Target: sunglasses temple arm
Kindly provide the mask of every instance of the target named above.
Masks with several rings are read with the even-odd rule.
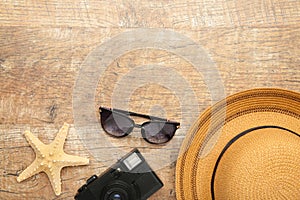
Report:
[[[130,115],[130,116],[134,116],[141,117],[147,119],[153,120],[164,121],[175,124],[176,126],[180,126],[180,123],[179,122],[173,121],[167,119],[154,116],[142,114],[132,112],[128,111],[127,113],[127,111],[123,111],[123,113],[126,113]],[[117,110],[119,109],[115,109],[113,110]]]
[[[149,115],[141,114],[129,111],[121,110],[122,109],[118,109],[112,108],[114,109],[103,107],[98,108],[101,110],[101,108],[117,112],[125,114],[129,114],[131,116],[135,116],[145,118],[145,119],[165,121],[172,123],[173,123],[179,126],[181,124],[178,122],[173,121],[158,117]]]
[[[129,111],[122,110],[113,108],[112,111],[114,111],[125,114],[129,114],[130,116],[134,116],[141,117],[147,119],[154,119],[163,121],[167,121],[166,119],[153,116],[142,114],[137,113]]]
[[[167,122],[172,123],[178,126],[180,126],[180,123],[175,121],[167,120]]]

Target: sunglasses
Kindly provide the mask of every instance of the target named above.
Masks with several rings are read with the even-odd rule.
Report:
[[[126,111],[118,109],[114,109],[102,107],[100,107],[101,124],[106,133],[114,137],[124,137],[128,135],[132,132],[134,128],[141,128],[141,133],[143,138],[148,142],[154,144],[162,144],[167,142],[172,139],[176,131],[180,127],[180,123],[157,117]],[[135,116],[151,120],[147,121],[142,124],[136,124],[133,119],[130,118],[130,116]]]

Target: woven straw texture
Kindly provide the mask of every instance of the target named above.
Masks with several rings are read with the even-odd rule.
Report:
[[[176,167],[176,196],[178,200],[215,199],[300,199],[300,93],[285,90],[268,88],[269,89],[253,89],[230,96],[207,109],[198,119],[188,133],[182,145]]]

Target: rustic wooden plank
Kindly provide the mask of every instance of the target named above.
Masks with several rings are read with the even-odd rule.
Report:
[[[41,173],[34,176],[21,183],[17,183],[16,180],[17,175],[29,165],[33,161],[35,156],[32,150],[22,135],[25,126],[12,126],[8,128],[1,126],[1,144],[0,148],[1,162],[1,174],[0,189],[1,199],[23,199],[21,198],[33,199],[37,198],[42,199],[47,199],[55,197],[54,193],[47,177],[45,174]],[[54,199],[72,199],[76,192],[76,188],[78,189],[85,181],[89,177],[94,174],[101,174],[108,166],[104,165],[100,162],[94,159],[82,145],[80,138],[76,133],[75,129],[71,128],[64,148],[67,153],[91,158],[90,159],[90,165],[86,166],[72,167],[68,167],[62,170],[61,174],[62,180],[62,194]],[[157,173],[165,184],[164,188],[165,194],[157,194],[152,198],[158,198],[162,196],[168,199],[170,195],[174,197],[174,163],[165,168],[157,171]],[[33,132],[38,132],[37,136],[45,143],[49,143],[54,139],[57,130],[52,125],[32,129]],[[111,165],[118,160],[111,159]]]
[[[204,27],[229,26],[254,26],[287,25],[294,25],[299,24],[299,16],[300,2],[296,0],[285,1],[285,0],[262,0],[249,1],[245,0],[235,1],[236,0],[228,1],[224,0],[214,1],[201,0],[184,2],[180,0],[170,1],[166,1],[162,0],[153,2],[145,0],[131,1],[123,1],[119,0],[113,1],[94,1],[68,0],[63,2],[55,1],[21,1],[5,1],[0,4],[1,8],[0,19],[2,25],[29,26],[62,26],[99,27],[120,27],[124,28],[137,27],[162,27],[188,29],[199,29]]]
[[[0,77],[3,81],[1,89],[1,107],[3,111],[0,119],[6,123],[28,123],[36,121],[49,122],[54,120],[72,122],[72,90],[80,65],[91,50],[109,37],[107,29],[100,29],[89,31],[74,28],[66,36],[62,36],[69,28],[20,28],[0,29],[2,46],[0,47],[1,69]],[[298,69],[299,58],[298,56],[299,50],[296,44],[299,42],[299,26],[290,27],[254,28],[234,28],[230,29],[224,28],[206,29],[196,32],[186,31],[182,32],[204,47],[215,62],[224,81],[224,87],[231,94],[245,88],[270,86],[299,90],[298,85],[299,76]],[[142,64],[148,64],[155,63],[174,68],[181,76],[189,81],[196,92],[198,101],[203,105],[202,110],[209,104],[203,104],[210,98],[201,74],[197,73],[189,63],[175,55],[164,51],[152,50],[136,50],[121,57],[109,66],[102,84],[99,84],[99,90],[103,91],[101,102],[97,96],[97,104],[109,104],[113,89],[115,81],[129,71]],[[241,80],[244,84],[242,89],[233,85],[240,84]],[[140,77],[134,77],[137,81]],[[88,40],[85,38],[93,38]]]

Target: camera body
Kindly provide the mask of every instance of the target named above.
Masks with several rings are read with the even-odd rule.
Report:
[[[135,149],[129,153],[122,158],[116,163],[108,169],[100,176],[98,178],[95,174],[87,180],[86,184],[81,187],[78,191],[75,197],[76,200],[145,200],[158,190],[163,186],[162,182],[152,170],[144,158],[138,150],[139,149]]]

